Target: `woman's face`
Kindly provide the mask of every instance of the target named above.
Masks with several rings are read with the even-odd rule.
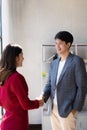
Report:
[[[24,59],[23,54],[23,52],[21,52],[16,58],[16,67],[21,67]]]

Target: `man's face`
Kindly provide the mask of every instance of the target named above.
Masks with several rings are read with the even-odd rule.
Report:
[[[65,44],[67,43],[66,42],[59,39],[56,39],[55,42],[56,43],[55,48],[56,48],[57,54],[61,55],[62,54],[66,54],[64,53],[69,52],[70,43]]]

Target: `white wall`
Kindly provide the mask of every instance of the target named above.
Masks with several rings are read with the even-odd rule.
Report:
[[[10,20],[9,12],[9,8],[8,10],[9,5],[8,0],[3,0],[2,3],[2,34],[3,40],[2,38],[3,42],[3,46],[5,46],[5,44],[7,44],[9,40],[9,18]]]
[[[33,99],[41,93],[41,57],[42,59],[41,45],[45,43],[53,43],[54,41],[54,37],[57,32],[61,30],[67,30],[71,32],[74,36],[75,40],[73,41],[76,43],[87,43],[87,12],[87,0],[3,0],[3,28],[3,43],[6,44],[8,40],[8,42],[14,42],[18,43],[23,46],[25,59],[24,63],[24,67],[19,70],[22,72],[26,79],[29,85],[29,96],[32,100]],[[30,123],[41,123],[41,109],[37,110],[29,111],[29,115]]]

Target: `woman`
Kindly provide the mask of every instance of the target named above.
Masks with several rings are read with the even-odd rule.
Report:
[[[34,109],[38,108],[43,105],[43,101],[41,100],[30,100],[28,97],[28,87],[26,82],[23,76],[19,73],[16,70],[17,67],[21,67],[22,65],[23,59],[24,61],[23,55],[22,48],[19,46],[15,44],[10,44],[8,45],[7,45],[2,54],[1,60],[0,63],[0,106],[1,106],[5,109],[5,113],[2,120],[1,125],[1,130],[28,130],[28,109]]]

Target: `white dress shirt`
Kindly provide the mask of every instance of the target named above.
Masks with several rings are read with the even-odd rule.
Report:
[[[64,66],[66,60],[62,60],[64,61],[60,61],[59,64],[57,75],[56,86],[58,84],[59,78]],[[57,101],[56,96],[57,96],[56,93],[56,89],[55,91],[54,104],[57,105]]]

